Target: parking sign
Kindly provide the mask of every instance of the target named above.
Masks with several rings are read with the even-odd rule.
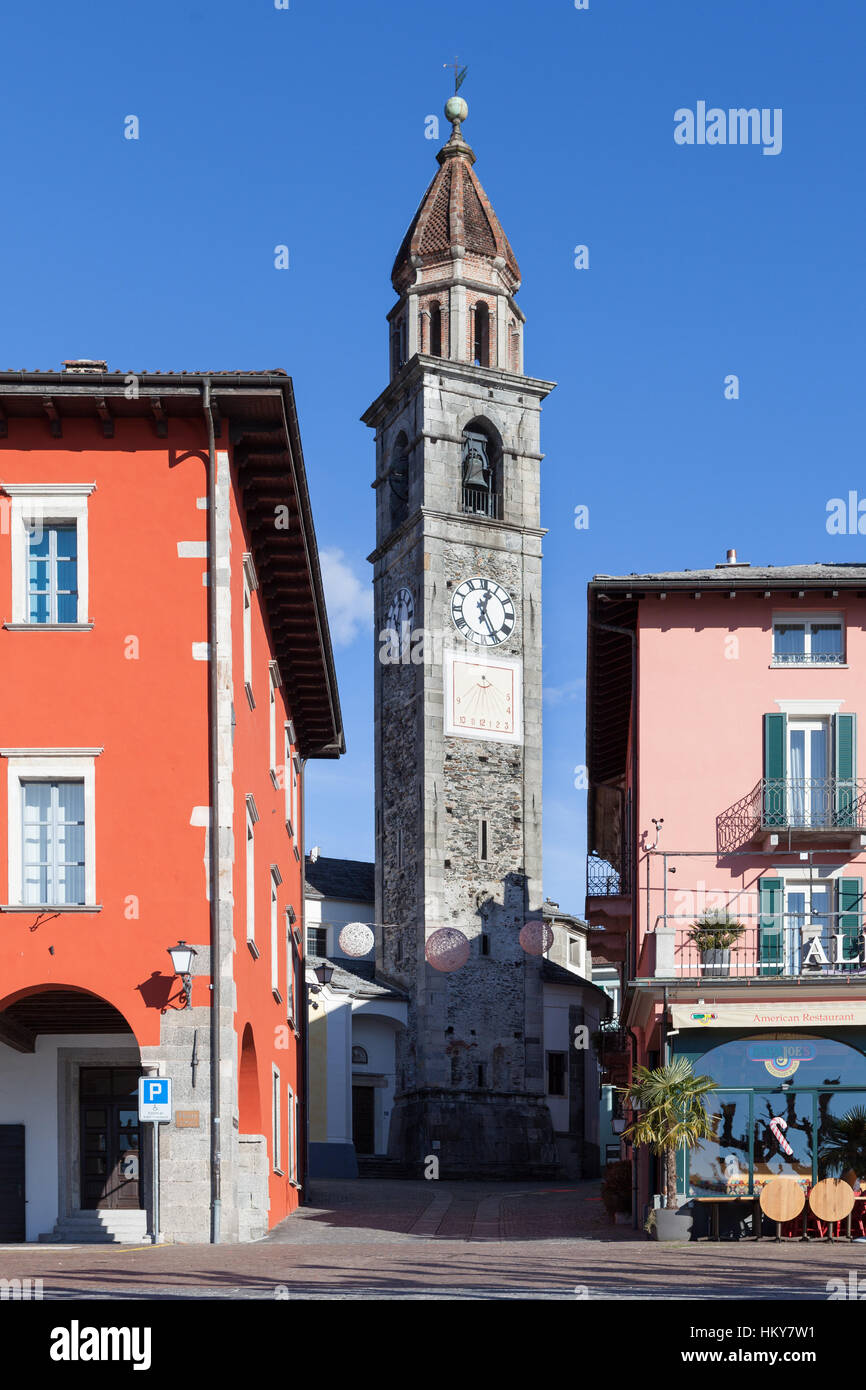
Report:
[[[138,1085],[138,1113],[140,1121],[161,1122],[171,1122],[172,1083],[170,1078],[140,1077]]]

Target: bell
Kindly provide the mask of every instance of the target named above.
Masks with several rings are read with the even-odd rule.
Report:
[[[489,470],[483,455],[480,450],[475,447],[470,446],[464,462],[464,485],[468,487],[474,487],[486,489],[489,487]]]

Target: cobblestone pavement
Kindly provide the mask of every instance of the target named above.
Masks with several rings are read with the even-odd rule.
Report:
[[[395,1299],[414,1300],[613,1299],[826,1300],[830,1279],[849,1280],[849,1270],[866,1276],[866,1245],[761,1241],[660,1245],[627,1228],[608,1225],[595,1183],[525,1185],[363,1180],[314,1184],[311,1203],[277,1227],[264,1241],[240,1246],[183,1245],[154,1247],[21,1245],[0,1247],[0,1279],[42,1278],[44,1299]]]

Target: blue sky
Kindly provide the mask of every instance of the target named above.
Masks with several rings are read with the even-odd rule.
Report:
[[[373,438],[357,418],[386,383],[386,329],[392,257],[436,165],[424,118],[442,111],[455,52],[468,64],[466,134],[478,157],[476,168],[522,265],[527,373],[559,381],[542,414],[542,523],[550,529],[545,544],[545,892],[571,910],[582,911],[585,795],[573,786],[584,748],[585,583],[592,574],[713,565],[730,545],[753,564],[863,560],[862,537],[827,535],[827,500],[866,486],[864,474],[863,53],[866,23],[862,0],[594,1],[582,12],[569,0],[398,3],[394,0],[295,0],[283,11],[270,0],[152,0],[146,7],[90,0],[82,7],[45,0],[4,14],[0,127],[4,194],[0,244],[3,266],[2,366],[55,369],[66,356],[105,357],[113,369],[287,368],[295,383],[319,541],[326,558],[349,754],[338,765],[312,765],[308,778],[308,841],[332,855],[372,856],[372,641],[366,616],[373,540]],[[673,112],[697,106],[782,108],[782,153],[766,157],[759,146],[677,146]],[[274,246],[289,245],[290,270],[274,269]],[[589,246],[589,270],[574,269],[575,245]],[[574,530],[575,506],[589,506],[589,530]],[[724,399],[724,378],[739,376],[740,399]],[[139,117],[140,139],[123,139],[126,116]]]

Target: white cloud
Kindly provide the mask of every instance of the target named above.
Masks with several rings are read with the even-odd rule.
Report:
[[[371,631],[373,608],[372,585],[361,583],[345,559],[344,552],[336,548],[328,548],[320,551],[320,561],[330,628],[332,639],[336,646],[348,646],[353,642],[361,629]]]
[[[579,697],[585,690],[585,678],[579,677],[560,686],[543,686],[543,698],[546,703],[553,706],[577,701]]]

